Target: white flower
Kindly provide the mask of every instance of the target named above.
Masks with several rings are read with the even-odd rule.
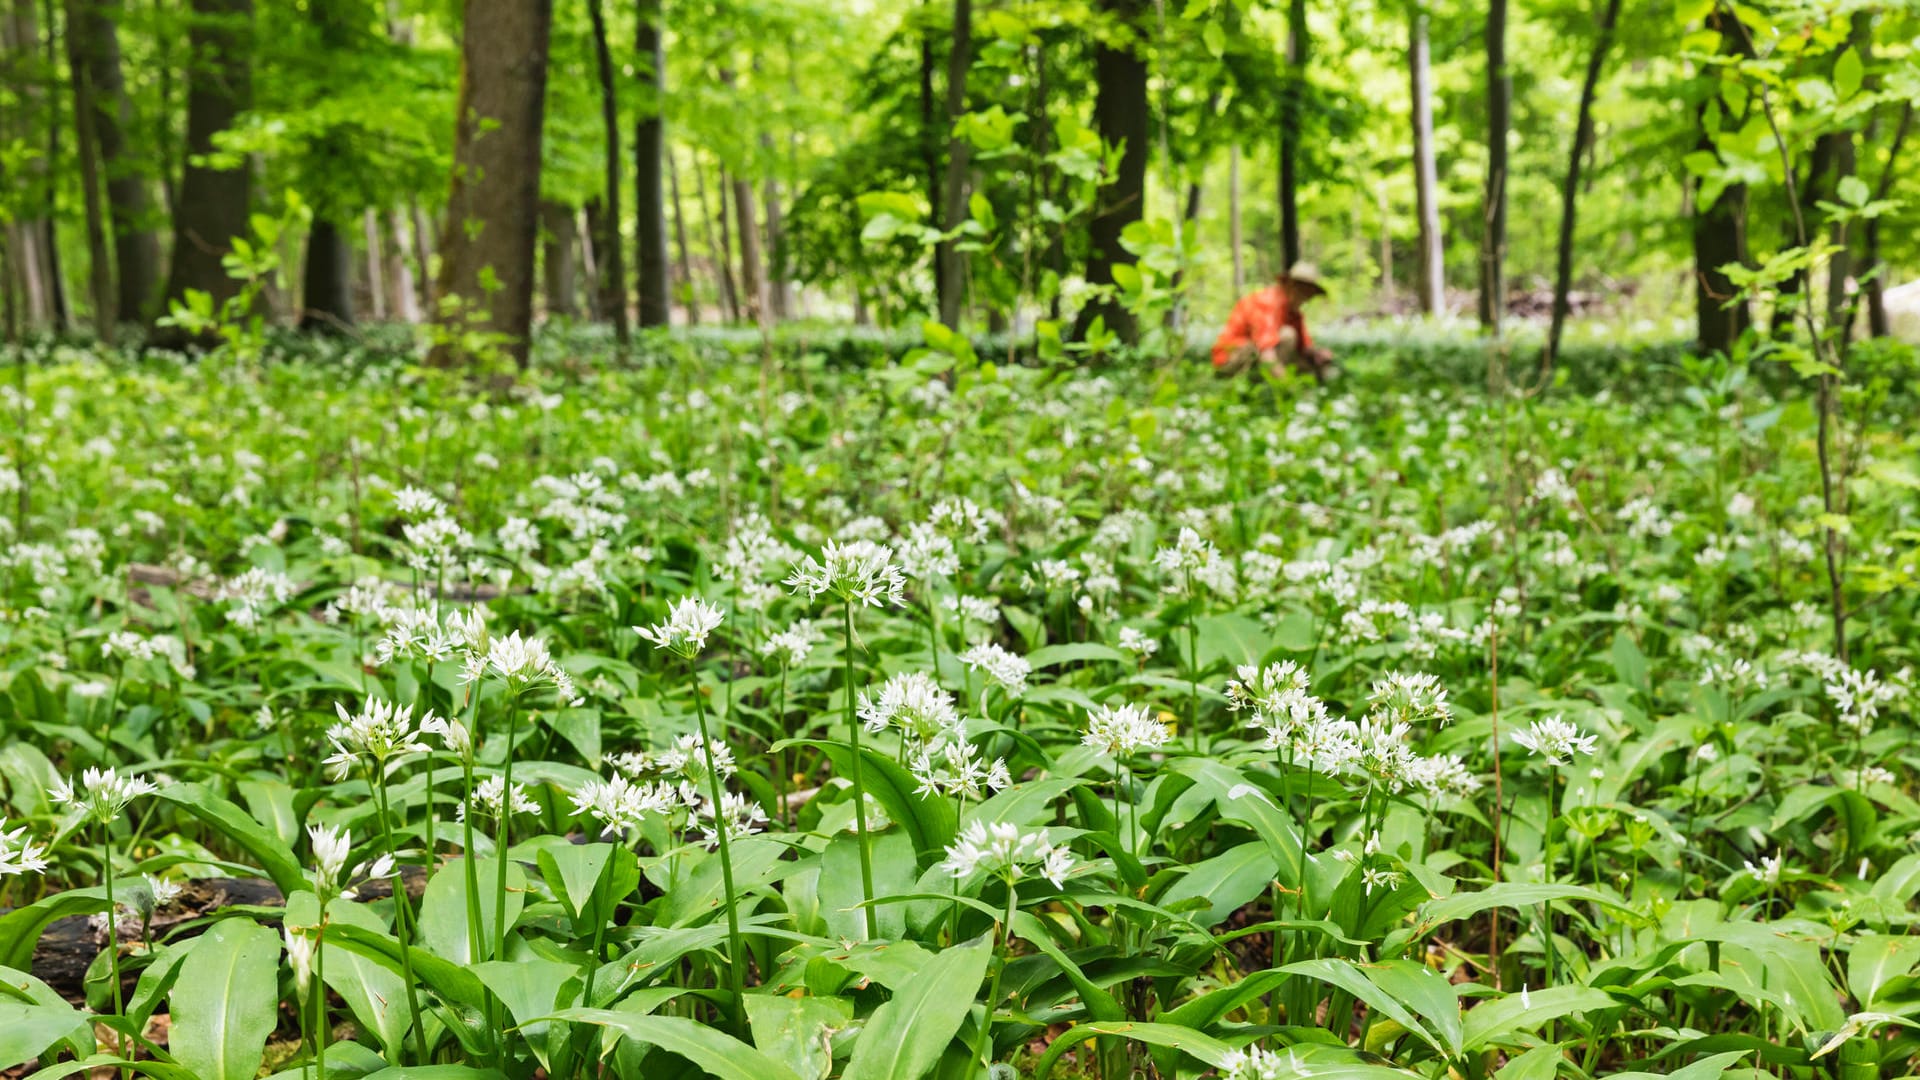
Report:
[[[590,781],[571,796],[573,815],[589,816],[599,820],[607,831],[623,832],[640,827],[646,815],[654,813],[666,813],[680,805],[680,798],[668,784],[634,784],[626,776],[617,774],[611,779]]]
[[[634,627],[635,632],[659,648],[667,649],[687,658],[695,656],[704,649],[708,637],[723,621],[722,611],[698,597],[690,596],[671,603],[667,620],[647,628]]]
[[[1161,547],[1155,551],[1154,562],[1165,575],[1176,576],[1199,570],[1213,560],[1217,553],[1212,543],[1201,538],[1195,530],[1189,527],[1182,527],[1174,545]]]
[[[856,540],[842,546],[829,539],[819,560],[806,555],[784,582],[795,593],[805,593],[809,599],[816,599],[823,593],[830,593],[845,602],[879,606],[887,603],[897,607],[904,603],[905,576],[901,567],[893,562],[893,551],[869,540]]]
[[[1527,730],[1514,733],[1513,740],[1533,753],[1545,757],[1551,765],[1566,765],[1575,754],[1591,755],[1595,753],[1597,737],[1583,733],[1574,725],[1556,715],[1543,720],[1533,722]]]
[[[1257,1046],[1250,1046],[1244,1049],[1232,1051],[1222,1059],[1220,1070],[1221,1080],[1282,1080],[1287,1077],[1298,1077],[1307,1075],[1292,1047],[1288,1047],[1284,1054],[1265,1050]]]
[[[438,515],[445,506],[440,499],[429,492],[409,485],[394,492],[396,508],[403,515],[415,518],[426,518]]]
[[[1453,718],[1447,698],[1447,691],[1434,675],[1423,673],[1390,672],[1372,684],[1368,703],[1373,711],[1391,719],[1411,724],[1427,722],[1442,727]]]
[[[1750,861],[1743,861],[1743,871],[1765,885],[1778,886],[1784,867],[1784,856],[1780,854],[1772,856],[1761,856],[1758,865]]]
[[[345,868],[351,847],[351,836],[347,830],[324,825],[309,825],[307,829],[315,861],[315,883],[318,891],[324,895],[332,888]]]
[[[564,702],[575,703],[577,697],[571,676],[554,661],[544,641],[538,638],[524,637],[517,630],[503,638],[494,638],[489,643],[483,662],[477,670],[494,674],[506,680],[510,689],[517,691],[545,682],[552,682],[557,696]],[[469,674],[476,672],[476,667],[469,665]]]
[[[702,800],[697,809],[698,821],[703,843],[710,849],[718,846],[721,827],[725,828],[727,837],[731,842],[758,833],[768,818],[760,804],[739,793],[725,792],[722,796],[720,811],[716,816],[710,799]]]
[[[1122,627],[1119,632],[1119,637],[1117,646],[1120,650],[1133,653],[1144,658],[1153,656],[1159,650],[1159,642],[1133,627]]]
[[[430,712],[419,724],[420,735],[437,735],[441,739],[446,751],[459,757],[466,757],[471,751],[471,735],[463,722],[456,717],[442,718]]]
[[[6,876],[44,872],[48,865],[46,846],[26,838],[28,827],[23,825],[11,830],[4,830],[4,821],[0,819],[0,876]]]
[[[1087,728],[1081,743],[1111,757],[1125,757],[1143,750],[1154,750],[1164,745],[1170,734],[1166,725],[1155,718],[1147,707],[1139,704],[1124,704],[1118,707],[1098,706],[1089,715]]]
[[[1010,774],[1003,758],[985,762],[971,744],[965,740],[963,729],[944,743],[924,743],[916,747],[908,758],[909,771],[917,781],[916,793],[922,796],[941,795],[979,798],[987,791],[997,791],[1011,786]]]
[[[157,789],[154,784],[141,777],[131,774],[123,776],[114,769],[87,768],[77,786],[65,778],[56,779],[48,797],[55,805],[69,805],[97,824],[106,824],[118,819],[135,798],[153,794]]]
[[[1040,874],[1057,888],[1063,887],[1064,879],[1073,867],[1072,855],[1066,848],[1051,845],[1044,830],[1024,834],[1018,825],[1004,822],[988,825],[976,820],[968,825],[955,842],[946,848],[947,859],[940,865],[957,878],[967,878],[980,868],[999,876],[1010,884],[1024,876],[1030,868],[1038,868]]]
[[[907,738],[920,742],[936,744],[953,737],[960,724],[953,697],[924,672],[908,672],[891,677],[881,687],[877,695],[871,697],[863,690],[858,696],[857,712],[868,731],[877,733],[894,726]]]
[[[476,812],[497,820],[502,816],[503,802],[508,802],[504,777],[492,776],[483,780],[475,786],[472,797],[472,809]],[[531,799],[523,785],[515,784],[511,787],[510,814],[539,813],[540,805]],[[456,810],[456,818],[463,820],[469,806],[463,802]]]
[[[897,551],[903,573],[923,581],[948,579],[958,574],[959,562],[952,540],[927,523],[912,523]]]
[[[1007,651],[997,644],[988,642],[976,645],[961,655],[962,661],[966,663],[970,670],[983,670],[1010,695],[1017,696],[1024,691],[1027,678],[1031,672],[1031,665],[1026,659]]]
[[[761,648],[762,654],[786,667],[796,667],[803,663],[810,654],[816,642],[816,632],[810,621],[802,619],[786,629],[772,634]]]
[[[326,760],[331,776],[337,780],[344,779],[355,765],[365,759],[382,769],[394,759],[402,755],[429,751],[414,723],[411,707],[369,697],[359,712],[350,715],[343,705],[335,702],[339,721],[325,732],[334,752]],[[427,720],[432,721],[435,717],[429,712]]]
[[[708,782],[710,771],[717,773],[719,780],[723,782],[733,776],[737,770],[733,753],[725,741],[716,739],[704,742],[698,732],[689,732],[678,737],[674,746],[658,754],[654,762],[664,771],[704,790]],[[711,771],[709,767],[709,754],[711,758]]]

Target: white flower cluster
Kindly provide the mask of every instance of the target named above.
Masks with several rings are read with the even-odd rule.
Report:
[[[1082,739],[1082,744],[1110,758],[1123,759],[1143,751],[1155,750],[1165,745],[1171,735],[1167,725],[1156,718],[1146,705],[1129,703],[1118,706],[1097,705],[1089,714],[1087,727]]]
[[[1011,777],[1003,759],[985,761],[968,740],[965,719],[959,715],[952,695],[923,672],[910,672],[890,677],[873,696],[862,691],[858,699],[857,713],[867,730],[876,734],[893,728],[900,736],[909,770],[918,782],[917,792],[923,796],[938,794],[974,797],[1010,786]]]
[[[905,574],[894,561],[891,549],[868,540],[857,540],[841,545],[830,539],[823,549],[819,560],[807,555],[797,564],[785,582],[794,593],[805,593],[811,601],[826,592],[847,603],[873,606],[904,605]]]
[[[941,865],[956,878],[965,879],[981,869],[1000,877],[1010,885],[1035,870],[1058,889],[1064,887],[1064,880],[1074,867],[1073,857],[1066,847],[1052,845],[1044,831],[1024,832],[1015,823],[999,822],[988,825],[977,820],[972,822],[946,850],[947,857]]]
[[[696,596],[688,596],[671,603],[667,620],[648,627],[633,627],[634,631],[657,648],[666,649],[686,658],[697,656],[705,647],[708,637],[722,623],[723,615],[719,609]]]
[[[1000,686],[1008,695],[1016,697],[1023,693],[1032,668],[1025,658],[1008,651],[996,643],[986,642],[974,646],[961,655],[961,660],[972,670],[984,671],[988,678]]]
[[[48,794],[52,804],[70,806],[85,819],[97,824],[108,824],[118,819],[135,798],[151,795],[158,790],[152,782],[133,774],[122,775],[114,768],[86,768],[77,786],[67,778],[57,778]]]
[[[1557,714],[1545,719],[1533,722],[1528,729],[1514,733],[1513,740],[1534,754],[1545,758],[1550,765],[1559,766],[1569,764],[1575,754],[1590,756],[1596,752],[1597,737],[1583,732],[1577,727]]]
[[[325,760],[330,776],[336,781],[345,779],[357,765],[368,765],[382,773],[395,759],[407,754],[428,752],[431,748],[421,740],[422,726],[414,721],[413,707],[370,696],[358,712],[350,714],[341,703],[335,702],[339,721],[328,728],[326,735],[333,751]],[[439,718],[429,711],[424,721],[431,724]]]

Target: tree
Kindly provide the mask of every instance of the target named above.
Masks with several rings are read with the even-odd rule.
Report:
[[[173,217],[173,252],[164,308],[186,301],[189,291],[207,294],[216,310],[239,293],[242,284],[229,275],[223,261],[235,241],[247,235],[251,208],[251,172],[243,164],[213,160],[217,138],[252,101],[253,0],[192,0],[186,148],[187,163]],[[152,340],[167,347],[187,344],[186,335],[177,329],[156,328]]]
[[[1621,6],[1621,0],[1606,0],[1591,49],[1577,109],[1575,134],[1562,191],[1552,312],[1542,367],[1549,367],[1555,362],[1569,307],[1576,228],[1577,202],[1583,164],[1590,152],[1594,136],[1593,105]]]
[[[1288,72],[1280,107],[1280,125],[1278,187],[1282,267],[1290,266],[1301,258],[1301,246],[1298,207],[1298,156],[1303,141],[1302,122],[1302,98],[1306,91],[1306,68],[1310,43],[1305,0],[1290,0],[1288,12],[1287,49]]]
[[[636,35],[636,52],[643,65],[642,77],[644,93],[635,135],[637,228],[638,322],[641,327],[667,326],[670,321],[670,278],[663,173],[664,142],[665,58],[660,0],[643,0]]]
[[[945,115],[949,130],[953,130],[966,109],[967,71],[971,63],[971,0],[954,0],[952,35],[948,58]],[[967,175],[969,166],[969,143],[955,130],[949,140],[939,228],[950,233],[966,218],[968,209]],[[939,273],[938,317],[948,327],[957,327],[966,290],[966,272],[964,258],[953,238],[942,239],[936,249]]]
[[[336,334],[350,328],[356,320],[353,299],[352,250],[345,223],[351,219],[351,209],[339,195],[337,185],[317,183],[313,219],[309,232],[299,325],[302,330]],[[309,0],[308,12],[315,34],[315,45],[331,55],[351,46],[346,6],[353,0]],[[318,159],[336,163],[348,154],[347,141],[332,129],[318,136]]]
[[[1428,39],[1428,14],[1416,6],[1410,17],[1409,65],[1412,107],[1415,180],[1419,235],[1418,292],[1422,313],[1431,316],[1440,314],[1444,307],[1444,255],[1438,199],[1438,182],[1432,109],[1432,78]]]
[[[1094,109],[1095,124],[1102,143],[1118,152],[1118,166],[1103,175],[1088,235],[1090,245],[1085,278],[1093,286],[1113,286],[1115,266],[1134,261],[1120,246],[1124,229],[1143,217],[1149,137],[1149,106],[1146,62],[1138,51],[1140,21],[1147,9],[1145,0],[1098,0],[1097,9],[1104,18],[1094,51],[1096,90]],[[1129,342],[1137,339],[1138,328],[1132,314],[1111,294],[1084,305],[1076,319],[1072,337],[1083,340],[1095,319],[1102,319],[1107,328]]]
[[[532,312],[548,46],[552,13],[551,0],[465,0],[453,176],[441,244],[440,307],[435,320],[442,334],[428,360],[442,367],[473,358],[476,352],[466,332],[478,328],[498,337],[504,351],[523,367],[527,361]]]
[[[89,289],[95,333],[102,342],[112,343],[118,318],[104,204],[101,192],[101,164],[96,127],[99,112],[94,103],[91,74],[81,51],[80,38],[70,35],[67,40],[75,102],[76,139],[84,201],[89,270]],[[68,25],[75,25],[77,12],[70,3],[67,14]]]
[[[621,163],[618,109],[614,68],[609,45],[603,0],[588,0],[587,7],[591,23],[596,70],[599,82],[605,149],[605,175],[600,212],[612,225],[593,237],[595,267],[601,304],[613,322],[617,342],[624,347],[630,341],[623,254],[617,224],[620,218],[620,173]]]
[[[1747,264],[1747,185],[1707,175],[1698,180],[1693,199],[1694,209],[1690,227],[1694,265],[1697,347],[1705,353],[1729,353],[1736,339],[1751,325],[1750,305],[1724,268]],[[1693,154],[1697,161],[1712,163],[1717,174],[1720,160],[1716,144],[1716,132],[1743,128],[1747,117],[1736,114],[1722,91],[1723,69],[1713,68],[1695,112],[1698,135]],[[1742,38],[1728,23],[1731,17],[1717,7],[1707,18],[1705,26],[1721,35],[1720,53],[1737,56],[1743,52]],[[1696,172],[1710,172],[1703,165]]]
[[[150,314],[158,297],[161,275],[161,251],[153,226],[155,209],[149,181],[132,152],[126,133],[132,118],[123,72],[118,27],[103,0],[74,0],[68,6],[67,35],[77,69],[84,67],[92,106],[91,129],[105,179],[106,201],[113,241],[116,307],[119,318],[138,321]]]
[[[1512,82],[1506,58],[1508,0],[1489,0],[1485,29],[1488,163],[1483,193],[1484,229],[1481,246],[1481,271],[1478,315],[1482,326],[1498,336],[1505,307],[1505,260],[1510,121]]]

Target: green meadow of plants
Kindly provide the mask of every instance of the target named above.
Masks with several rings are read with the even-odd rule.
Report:
[[[1507,1080],[1911,1075],[1920,1013],[1920,803],[1914,799],[1916,436],[1910,383],[1858,362],[1823,441],[1810,397],[1745,364],[1647,356],[1604,394],[1512,393],[1433,376],[1420,349],[1380,341],[1331,386],[1218,384],[1196,364],[1071,373],[983,362],[961,338],[942,334],[893,365],[856,346],[782,344],[784,357],[660,342],[639,363],[615,364],[604,342],[546,339],[536,373],[510,391],[327,342],[173,363],[46,347],[21,360],[4,397],[0,887],[0,1063],[11,1075],[188,1078],[712,1076],[741,1080],[1044,1076]]]

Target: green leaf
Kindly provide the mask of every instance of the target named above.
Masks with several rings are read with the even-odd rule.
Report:
[[[0,1068],[10,1069],[38,1057],[63,1040],[75,1035],[77,1029],[90,1037],[90,1027],[85,1016],[69,1004],[30,1004],[14,1001],[0,1001]]]
[[[946,949],[936,954],[910,983],[899,989],[894,997],[877,1008],[865,1025],[841,1080],[918,1080],[931,1070],[973,1008],[991,956],[990,938],[983,936],[968,943]]]
[[[331,930],[320,965],[323,982],[342,998],[362,1029],[376,1036],[389,1060],[398,1060],[403,1040],[410,1025],[405,994],[405,983],[401,976],[357,952],[332,947]],[[337,898],[327,906],[330,924],[355,926],[376,934],[385,933],[381,918],[362,904]],[[295,933],[319,924],[319,900],[313,892],[303,890],[288,897],[284,924]]]
[[[826,1080],[832,1065],[831,1037],[852,1024],[853,1009],[851,1001],[836,997],[792,997],[751,994],[746,997],[746,1010],[755,1046],[788,1067],[802,1080]]]
[[[1849,175],[1839,180],[1835,190],[1841,202],[1855,208],[1864,207],[1872,195],[1866,182],[1857,176]],[[1846,55],[1853,55],[1851,51]]]
[[[1191,913],[1193,920],[1206,928],[1216,926],[1245,904],[1266,891],[1276,876],[1276,867],[1272,851],[1264,841],[1248,841],[1220,854],[1194,864],[1156,901],[1163,907],[1174,908],[1183,900],[1204,898],[1209,902],[1206,910]]]
[[[302,866],[285,843],[233,803],[197,783],[187,782],[161,787],[155,795],[185,809],[247,852],[285,896],[309,886]]]
[[[667,1015],[644,1015],[607,1009],[576,1008],[561,1011],[540,1019],[594,1024],[639,1042],[643,1042],[686,1058],[709,1075],[724,1080],[801,1080],[791,1069],[768,1055],[718,1030],[687,1018]]]
[[[1576,1013],[1617,1007],[1619,1003],[1606,992],[1581,986],[1559,986],[1531,992],[1525,991],[1478,1004],[1465,1012],[1463,1049],[1471,1053],[1490,1045],[1510,1045],[1515,1036],[1532,1030],[1551,1020]]]
[[[59,919],[75,915],[105,913],[108,907],[103,888],[91,887],[58,893],[0,916],[0,963],[7,967],[27,970],[31,968],[36,946],[47,927]]]
[[[1035,672],[1063,663],[1108,661],[1124,663],[1128,662],[1127,655],[1110,646],[1095,642],[1072,642],[1046,646],[1027,654],[1026,659]]]
[[[1169,1024],[1101,1021],[1074,1026],[1055,1038],[1034,1066],[1033,1076],[1041,1080],[1048,1076],[1060,1057],[1086,1041],[1101,1036],[1118,1037],[1181,1051],[1215,1068],[1221,1068],[1234,1049],[1224,1042],[1188,1028]],[[1322,1075],[1317,1069],[1313,1075]]]
[[[1848,957],[1848,989],[1862,1006],[1872,1006],[1879,991],[1894,979],[1911,974],[1920,960],[1920,938],[1899,935],[1862,935],[1855,942]]]
[[[465,860],[457,859],[445,863],[430,879],[423,893],[419,910],[420,944],[439,956],[456,964],[469,965],[478,960],[471,953]],[[498,940],[495,889],[499,871],[499,860],[481,856],[474,863],[483,944]],[[525,904],[526,879],[518,863],[510,860],[507,865],[507,888],[504,916],[508,928],[516,923]]]
[[[1405,1028],[1444,1056],[1456,1056],[1459,1052],[1458,1007],[1451,993],[1447,992],[1444,1008],[1452,1012],[1451,1024],[1455,1029],[1447,1044],[1436,1038],[1401,999],[1374,980],[1375,965],[1361,966],[1340,958],[1324,958],[1299,962],[1281,967],[1281,971],[1322,981],[1346,991]],[[1417,976],[1404,970],[1397,970],[1395,980],[1402,991],[1411,990],[1431,1008],[1438,1004],[1434,991],[1416,982]],[[1429,970],[1428,974],[1444,985],[1445,979]],[[1418,968],[1410,961],[1400,960],[1395,963]],[[1380,970],[1395,970],[1383,963]]]
[[[497,1070],[457,1064],[443,1064],[423,1066],[392,1066],[366,1075],[363,1080],[505,1080],[504,1075]],[[334,1070],[330,1059],[328,1071],[330,1075]]]
[[[1465,918],[1495,907],[1524,908],[1555,901],[1576,900],[1602,905],[1622,914],[1632,915],[1633,911],[1620,899],[1584,886],[1527,882],[1500,882],[1475,892],[1461,893],[1428,902],[1420,910],[1420,925],[1423,933],[1440,924]]]
[[[949,801],[941,798],[924,799],[916,794],[917,783],[905,769],[892,759],[868,747],[862,747],[863,777],[868,795],[879,802],[893,820],[907,830],[919,859],[926,860],[952,842],[957,830],[955,810]],[[787,740],[775,746],[804,746],[818,750],[830,759],[837,774],[843,778],[851,775],[853,757],[851,747],[840,740]]]
[[[244,917],[220,920],[193,945],[170,996],[171,1024],[168,1049],[175,1061],[203,1080],[252,1080],[259,1070],[266,1041],[277,1025],[279,934]]]
[[[1748,1055],[1752,1051],[1736,1050],[1712,1055],[1693,1062],[1664,1076],[1666,1080],[1717,1080],[1729,1068]],[[1660,1080],[1662,1075],[1648,1072],[1621,1072],[1612,1074],[1606,1080]]]
[[[1205,673],[1219,665],[1257,664],[1273,645],[1273,635],[1258,621],[1245,615],[1233,614],[1205,615],[1195,620],[1197,670]],[[1185,632],[1183,628],[1174,635],[1181,652],[1185,651]]]
[[[1833,86],[1841,103],[1847,101],[1857,95],[1862,85],[1864,76],[1864,64],[1857,50],[1847,47],[1835,61],[1833,76]]]

